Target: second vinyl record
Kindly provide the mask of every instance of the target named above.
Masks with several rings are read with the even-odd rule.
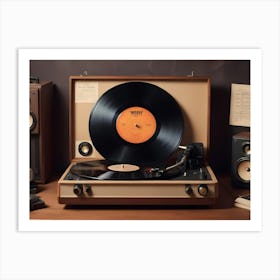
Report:
[[[161,88],[150,83],[142,82],[127,82],[116,86],[108,90],[98,100],[91,113],[89,121],[89,130],[92,141],[95,147],[102,156],[108,160],[137,164],[157,164],[165,161],[176,149],[180,144],[183,132],[184,124],[182,113],[180,108],[176,101],[171,95]]]
[[[112,162],[105,160],[96,160],[92,161],[88,161],[75,163],[71,168],[70,172],[74,175],[79,177],[79,178],[91,180],[135,180],[152,179],[152,176],[148,173],[149,168],[144,168],[136,165],[128,164],[120,164]]]

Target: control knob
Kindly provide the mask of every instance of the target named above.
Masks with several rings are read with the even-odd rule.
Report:
[[[75,193],[78,197],[82,196],[83,192],[83,186],[79,184],[75,184],[73,188],[73,189],[74,195]]]
[[[202,184],[198,186],[198,192],[201,196],[205,196],[203,197],[207,196],[209,189],[208,191],[208,186],[206,184]]]
[[[188,195],[192,195],[193,194],[193,190],[191,186],[192,185],[186,185],[185,190],[185,191]]]

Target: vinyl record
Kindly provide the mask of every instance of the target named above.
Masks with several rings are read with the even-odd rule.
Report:
[[[95,147],[98,151],[105,159],[113,161],[144,165],[151,165],[163,162],[176,150],[180,143],[182,138],[184,122],[181,110],[175,99],[169,93],[157,86],[146,82],[128,82],[116,86],[110,89],[101,96],[97,102],[91,113],[89,121],[89,130],[92,141]]]
[[[93,180],[140,180],[145,179],[152,178],[149,172],[149,168],[142,168],[136,165],[126,164],[120,164],[112,162],[105,160],[97,160],[93,161],[80,162],[75,164],[71,167],[70,172],[74,175],[84,179]]]

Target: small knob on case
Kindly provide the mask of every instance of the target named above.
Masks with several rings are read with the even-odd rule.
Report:
[[[193,194],[193,190],[191,186],[192,185],[186,185],[185,190],[185,192],[189,195]]]
[[[75,193],[78,197],[82,196],[83,192],[83,186],[79,184],[75,184],[73,188],[73,189],[74,195]]]
[[[207,196],[209,189],[208,191],[208,186],[204,184],[202,184],[198,186],[198,193],[202,196],[204,197]]]

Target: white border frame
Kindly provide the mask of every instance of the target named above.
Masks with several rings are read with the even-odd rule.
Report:
[[[262,53],[260,49],[18,49],[18,56],[18,152],[18,231],[78,231],[123,231],[171,231],[214,231],[262,231],[262,153],[254,151],[262,151]],[[251,66],[251,148],[252,152],[251,161],[252,170],[251,177],[251,185],[255,187],[251,189],[251,219],[243,221],[237,220],[213,220],[151,221],[95,220],[30,220],[29,215],[29,166],[22,163],[29,162],[29,150],[25,148],[29,146],[29,105],[28,100],[29,90],[30,60],[251,60]]]

